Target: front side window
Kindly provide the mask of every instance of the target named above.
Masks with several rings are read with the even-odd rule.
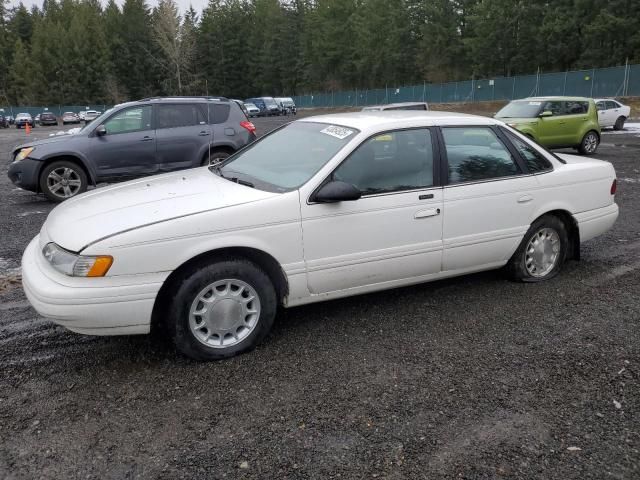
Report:
[[[151,129],[151,120],[152,108],[149,104],[145,106],[141,106],[125,109],[117,113],[107,120],[104,125],[108,134],[113,134],[126,133]]]
[[[552,167],[551,163],[538,151],[532,146],[505,129],[504,132],[515,147],[524,159],[530,173],[535,173],[545,171],[551,169]]]
[[[166,104],[157,106],[157,128],[173,128],[200,125],[206,124],[206,119],[199,105],[195,104]]]
[[[311,122],[293,122],[258,140],[235,155],[218,170],[213,170],[226,178],[269,191],[282,192],[296,189],[308,181],[330,160],[360,132],[355,128]]]
[[[565,115],[566,113],[565,102],[559,101],[548,101],[544,103],[543,111],[548,111],[552,112],[553,116]]]
[[[606,103],[608,103],[604,101],[600,101],[596,103],[596,106],[598,110],[603,110],[607,109]]]
[[[431,133],[429,129],[413,129],[409,130],[395,131],[381,134],[367,140],[354,151],[335,171],[333,175],[334,180],[340,180],[354,185],[365,194],[370,194],[418,189],[433,186],[433,153]]]
[[[505,146],[491,129],[486,127],[446,127],[442,128],[448,163],[448,176],[449,184],[478,181],[516,175],[521,172],[515,160]]]

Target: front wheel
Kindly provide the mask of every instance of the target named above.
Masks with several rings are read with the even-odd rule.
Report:
[[[599,145],[599,138],[598,134],[594,131],[590,131],[585,134],[578,148],[579,152],[584,155],[590,155],[595,153]]]
[[[525,282],[539,282],[553,278],[558,274],[566,258],[569,243],[566,227],[560,219],[552,215],[545,215],[536,220],[528,230],[518,248],[507,265],[507,269],[511,277],[515,280]]]
[[[61,202],[86,191],[88,184],[87,176],[83,169],[75,163],[64,160],[59,161],[55,161],[45,167],[41,173],[40,178],[40,189],[49,200],[56,202]]]
[[[227,358],[253,349],[269,332],[273,324],[277,306],[277,299],[275,289],[267,274],[253,263],[243,259],[231,259],[211,263],[203,267],[186,272],[179,280],[166,318],[167,329],[177,349],[185,355],[194,359],[207,361]]]

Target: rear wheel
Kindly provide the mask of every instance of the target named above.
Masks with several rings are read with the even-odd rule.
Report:
[[[539,282],[553,278],[558,274],[566,258],[569,244],[567,231],[563,222],[554,215],[544,215],[534,222],[528,230],[518,248],[508,263],[507,268],[510,275],[514,280],[526,282]]]
[[[578,148],[579,152],[584,155],[590,155],[595,153],[598,147],[599,143],[599,138],[598,134],[594,131],[588,131],[584,136]]]
[[[232,154],[230,152],[223,150],[212,150],[209,154],[205,155],[205,158],[202,163],[202,166],[216,166],[220,164]]]
[[[613,127],[614,130],[619,131],[624,129],[624,124],[626,120],[627,119],[623,116],[620,116],[616,121]]]
[[[83,169],[75,163],[65,160],[55,161],[45,167],[41,173],[40,178],[40,188],[47,198],[55,202],[61,202],[86,191],[88,184],[87,176]]]
[[[244,259],[231,259],[212,263],[185,273],[178,281],[166,321],[167,329],[177,349],[184,354],[196,360],[215,360],[230,357],[253,349],[268,333],[273,325],[277,304],[275,289],[268,276],[258,266]]]

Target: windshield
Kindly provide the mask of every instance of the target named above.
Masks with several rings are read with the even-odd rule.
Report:
[[[525,100],[523,101],[513,101],[504,107],[496,114],[495,118],[534,118],[538,116],[542,107],[543,101],[533,101]]]
[[[267,106],[271,106],[275,105],[278,106],[273,98],[266,98],[265,97],[264,102]]]
[[[225,178],[268,191],[281,192],[293,190],[303,185],[314,175],[340,150],[358,133],[357,129],[320,123],[304,122],[294,122],[262,138],[232,157],[219,169],[214,170]]]

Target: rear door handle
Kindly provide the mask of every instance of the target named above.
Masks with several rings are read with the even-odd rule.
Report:
[[[145,142],[149,141],[152,141],[153,139],[153,138],[149,136],[146,136],[142,138],[141,141]]]
[[[415,213],[414,218],[417,219],[425,218],[435,216],[440,214],[440,208],[434,208],[430,209],[427,209],[419,211]]]
[[[524,195],[519,198],[518,198],[517,202],[520,203],[528,203],[532,201],[533,199],[533,197],[532,196],[527,194],[528,195]]]
[[[202,131],[197,135],[202,136],[209,136],[210,134],[211,133],[204,131]]]

